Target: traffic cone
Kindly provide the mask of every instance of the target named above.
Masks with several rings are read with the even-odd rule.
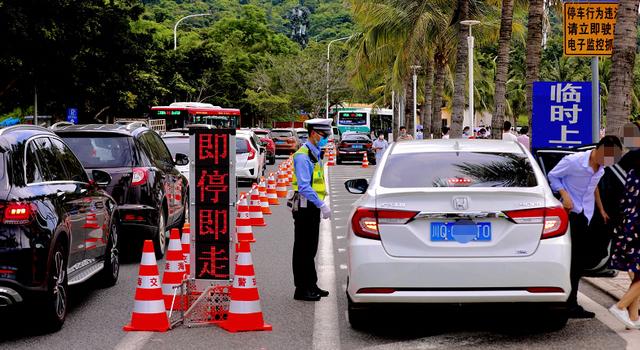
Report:
[[[276,190],[278,199],[279,198],[286,198],[287,194],[287,186],[286,184],[284,171],[283,171],[281,167],[278,173],[278,180]]]
[[[266,191],[266,182],[264,177],[261,177],[260,182],[258,188],[261,205],[261,209],[263,214],[266,215],[271,215],[272,213],[270,209]]]
[[[286,168],[287,178],[287,186],[290,186],[292,182],[293,174],[293,158],[291,158],[287,164],[287,170]]]
[[[276,187],[276,181],[273,173],[270,173],[268,178],[267,185],[267,194],[268,200],[270,205],[279,205],[278,197]]]
[[[365,150],[362,162],[362,168],[368,168],[369,164],[367,154],[367,153]]]
[[[230,291],[230,302],[228,316],[227,320],[221,323],[220,327],[230,332],[255,331],[272,331],[272,326],[265,323],[261,309],[260,301],[250,249],[250,244],[245,242],[241,242],[236,245],[236,266],[233,284]]]
[[[251,226],[266,226],[263,215],[261,207],[260,198],[257,185],[256,186],[255,182],[250,193],[250,200],[249,207],[250,205],[250,210]]]
[[[145,239],[144,244],[139,273],[131,321],[128,325],[124,326],[122,330],[129,331],[155,331],[164,332],[170,328],[164,305],[163,298],[158,269],[155,257],[153,242]]]
[[[245,194],[243,193],[240,197],[240,202],[238,206],[238,215],[236,219],[236,230],[237,238],[238,242],[245,242],[254,243],[255,240],[252,229],[248,202]]]
[[[185,222],[182,232],[181,242],[182,248],[182,253],[186,276],[190,276],[190,224]]]
[[[334,154],[335,150],[333,146],[331,146],[327,148],[328,154],[328,159],[327,166],[335,166],[335,159]]]
[[[178,291],[176,295],[175,301],[173,300],[174,294],[181,284],[185,276],[184,258],[180,238],[180,234],[178,229],[172,229],[166,255],[165,268],[162,281],[162,287],[165,305],[166,310],[171,310],[173,302],[173,310],[181,310],[185,305],[186,300],[184,300]]]

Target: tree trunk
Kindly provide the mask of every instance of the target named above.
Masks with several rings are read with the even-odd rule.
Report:
[[[446,63],[441,55],[436,55],[435,60],[435,81],[434,90],[433,107],[431,125],[431,130],[434,139],[440,139],[442,135],[441,129],[442,127],[442,115],[441,110],[444,92],[444,88],[446,68]]]
[[[542,45],[542,32],[543,22],[544,0],[529,0],[529,13],[527,26],[528,30],[526,44],[526,105],[528,117],[529,130],[532,130],[532,108],[533,82],[539,79]]]
[[[632,100],[631,96],[634,76],[633,74],[636,54],[636,28],[638,13],[638,0],[620,0],[615,28],[614,43],[609,84],[609,93],[606,112],[606,130],[607,134],[619,134],[621,126],[628,122],[632,107]]]
[[[424,93],[424,104],[421,108],[421,123],[423,127],[424,138],[427,139],[432,132],[432,108],[434,77],[434,59],[429,54],[426,64],[425,70]]]
[[[512,25],[514,0],[502,0],[502,9],[500,30],[495,83],[495,92],[494,97],[495,103],[494,114],[492,120],[492,138],[497,139],[501,139],[501,132],[505,118],[506,100],[506,82],[508,78],[509,62],[509,54],[512,32]]]
[[[452,120],[450,134],[450,138],[460,138],[462,134],[465,105],[465,97],[468,63],[468,48],[467,44],[468,28],[458,23],[458,40],[455,70],[455,75],[453,99]],[[469,0],[458,0],[458,17],[459,21],[468,19],[469,5]]]
[[[415,138],[416,136],[413,131],[415,122],[413,112],[414,101],[413,96],[413,84],[412,77],[410,74],[406,80],[405,87],[405,100],[406,102],[404,107],[405,115],[404,121],[404,125],[407,129],[407,133],[411,135]]]

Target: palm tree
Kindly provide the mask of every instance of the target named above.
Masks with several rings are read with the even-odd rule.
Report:
[[[460,24],[460,21],[467,19],[469,15],[469,0],[458,0],[458,6],[456,12],[458,27],[458,42],[455,69],[455,75],[453,99],[452,122],[450,134],[452,138],[458,138],[462,136],[463,123],[465,104],[465,95],[467,75],[467,60],[468,54],[467,39],[468,33],[466,27]]]
[[[526,100],[529,130],[532,130],[532,117],[531,119],[532,108],[533,82],[539,79],[542,45],[544,7],[544,0],[530,0],[529,5],[529,12],[527,28],[526,53]]]
[[[501,138],[501,134],[502,126],[504,121],[506,105],[506,86],[508,77],[509,63],[509,52],[511,43],[514,0],[502,0],[501,22],[499,34],[497,62],[495,82],[495,91],[494,98],[495,102],[494,113],[492,120],[492,137],[495,139]]]
[[[606,112],[607,120],[606,131],[610,134],[617,134],[621,126],[628,121],[631,114],[632,104],[632,97],[634,78],[633,73],[636,54],[636,39],[638,12],[638,0],[620,0],[615,28],[614,41],[614,45],[609,85],[609,93]]]

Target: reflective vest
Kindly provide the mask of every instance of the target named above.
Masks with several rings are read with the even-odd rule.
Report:
[[[323,167],[321,165],[320,161],[315,163],[312,175],[312,188],[317,194],[320,200],[324,200],[326,193],[326,187],[325,183]],[[307,155],[309,158],[309,150],[306,146],[302,146],[295,152],[293,156],[294,158],[300,155]],[[295,167],[295,161],[294,163],[294,168],[292,180],[292,188],[294,191],[298,191],[298,187],[296,174]]]

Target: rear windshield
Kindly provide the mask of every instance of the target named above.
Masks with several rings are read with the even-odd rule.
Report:
[[[175,160],[176,153],[180,153],[184,154],[188,156],[189,154],[189,146],[190,148],[189,138],[184,138],[177,137],[173,138],[162,138],[171,153],[172,156]]]
[[[275,130],[271,132],[271,134],[273,138],[278,137],[292,137],[293,135],[292,131],[282,130]]]
[[[432,153],[408,153],[391,154],[387,160],[381,176],[381,186],[389,188],[436,187],[535,187],[537,183],[534,171],[527,157],[523,154],[506,153],[452,152],[444,152]]]
[[[97,136],[93,135],[81,136],[76,135],[72,136],[61,135],[63,138],[82,163],[85,168],[105,168],[128,167],[134,166],[133,158],[132,141],[130,137],[126,136]]]
[[[370,139],[368,136],[361,134],[346,134],[348,135],[344,135],[342,139],[344,141],[370,141]]]
[[[247,153],[249,152],[249,141],[243,138],[238,137],[237,139],[236,137],[236,154]]]
[[[298,131],[297,133],[299,137],[308,137],[308,132],[306,131]]]
[[[267,131],[254,131],[254,133],[260,137],[269,137],[269,132]]]

